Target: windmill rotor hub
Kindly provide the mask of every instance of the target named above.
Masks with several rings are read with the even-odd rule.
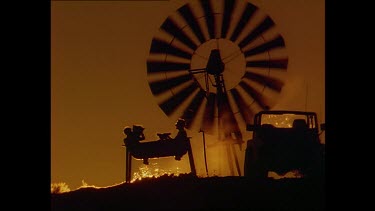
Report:
[[[195,69],[204,68],[207,73],[211,78],[212,82],[210,83],[209,87],[210,92],[216,92],[215,83],[215,77],[222,76],[225,80],[225,85],[228,90],[238,85],[246,70],[246,61],[244,56],[241,52],[240,48],[236,44],[229,40],[219,38],[221,39],[212,39],[206,42],[199,46],[192,56],[191,65],[191,69]],[[206,82],[204,77],[200,74],[195,74],[194,77],[203,88]]]

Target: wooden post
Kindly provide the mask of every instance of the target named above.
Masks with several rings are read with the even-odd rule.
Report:
[[[125,179],[126,183],[130,183],[131,177],[131,165],[132,157],[130,152],[128,148],[126,146],[126,172]]]
[[[239,176],[241,176],[241,172],[239,164],[238,158],[236,153],[234,144],[231,144],[233,155],[234,153],[235,163],[237,168],[237,172]]]
[[[196,175],[196,171],[194,162],[192,150],[190,142],[190,138],[188,141],[188,152],[189,160],[191,171],[192,174],[195,175]]]
[[[204,156],[205,166],[207,178],[209,176],[208,173],[208,168],[206,154],[206,149],[205,138],[205,134],[203,130],[201,128],[200,132],[202,132],[203,137],[203,141],[204,149],[203,147],[204,151]]]

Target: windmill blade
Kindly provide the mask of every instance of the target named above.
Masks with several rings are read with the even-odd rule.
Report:
[[[281,59],[263,60],[249,61],[246,63],[246,67],[257,67],[270,68],[287,69],[288,64],[288,60],[287,58],[285,59]]]
[[[245,90],[248,95],[252,97],[257,104],[264,110],[269,110],[269,107],[265,101],[261,93],[260,93],[243,81],[242,80],[239,84],[240,87]]]
[[[245,57],[248,57],[257,54],[262,53],[269,50],[279,47],[285,47],[285,43],[284,40],[280,34],[279,36],[274,39],[270,41],[260,45],[256,47],[251,49],[244,52]]]
[[[173,46],[166,42],[158,39],[153,39],[151,43],[150,53],[161,53],[170,54],[179,57],[187,59],[191,60],[190,59],[192,58],[192,54],[183,50]]]
[[[178,71],[187,70],[190,68],[190,64],[188,63],[171,62],[155,61],[147,61],[147,68],[148,74],[164,72],[169,71],[174,72]]]
[[[203,100],[205,96],[205,91],[201,89],[200,90],[195,96],[189,105],[185,110],[182,116],[180,117],[186,121],[186,127],[191,130],[192,124],[197,115],[199,108],[203,102]]]
[[[233,33],[230,38],[231,41],[235,42],[240,34],[243,30],[246,25],[249,21],[250,19],[257,10],[258,8],[254,5],[250,3],[247,3],[246,7],[242,14],[241,18],[238,23]]]
[[[207,133],[209,134],[213,134],[213,130],[215,114],[215,108],[216,94],[210,92],[207,98],[207,101],[204,112],[202,123],[202,130]]]
[[[202,44],[205,42],[205,39],[200,26],[197,21],[196,16],[195,18],[189,5],[190,4],[187,4],[178,9],[179,14],[183,17],[188,24],[191,29],[192,29],[194,33]]]
[[[181,30],[173,20],[169,18],[167,18],[164,22],[160,28],[166,32],[173,36],[178,40],[185,44],[187,46],[194,51],[197,49],[197,45],[191,40],[183,30]]]
[[[239,43],[239,47],[242,49],[243,48],[263,33],[269,29],[274,26],[274,22],[272,20],[268,15],[257,27],[253,30]]]
[[[280,92],[284,84],[282,81],[271,77],[265,76],[247,71],[246,71],[244,76],[242,77],[249,79],[250,79],[266,86],[278,92]]]
[[[183,89],[176,94],[171,97],[160,104],[159,105],[164,112],[169,116],[176,110],[178,106],[180,106],[197,88],[198,90],[198,85],[195,83],[191,83],[189,86]]]
[[[206,22],[209,34],[210,39],[214,39],[215,37],[216,32],[215,23],[215,19],[213,14],[214,14],[212,7],[212,6],[209,0],[200,0],[200,3],[205,15]]]
[[[235,0],[225,0],[224,7],[223,17],[221,33],[221,38],[226,38],[228,31],[231,19],[233,14],[234,6],[236,2]]]
[[[188,75],[183,75],[175,77],[169,79],[165,79],[151,82],[149,83],[150,87],[151,90],[154,95],[158,95],[162,93],[170,90],[170,89],[180,85],[188,81],[193,79],[192,75],[190,74],[186,74]]]
[[[230,90],[230,92],[232,95],[237,106],[238,106],[241,117],[242,117],[246,124],[251,124],[253,123],[253,119],[255,114],[251,111],[246,104],[246,103],[242,96],[241,96],[236,88],[234,88]]]

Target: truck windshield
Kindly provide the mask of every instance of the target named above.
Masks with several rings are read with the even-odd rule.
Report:
[[[310,122],[313,122],[308,120],[308,116],[304,115],[292,114],[262,114],[261,119],[261,125],[271,125],[278,128],[291,128],[293,127],[293,123],[299,122],[303,122],[302,119],[307,124],[309,128],[313,128],[313,124],[312,126]]]

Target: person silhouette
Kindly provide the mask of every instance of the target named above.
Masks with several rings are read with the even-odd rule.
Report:
[[[139,125],[133,125],[133,129],[134,137],[135,138],[137,143],[138,143],[139,145],[140,141],[145,140],[145,136],[143,132],[145,128],[143,126]],[[149,163],[148,158],[143,158],[143,163],[146,165],[150,164]]]
[[[188,141],[189,137],[187,135],[187,131],[186,133],[185,127],[186,125],[185,120],[180,118],[176,123],[175,125],[178,132],[174,139],[174,141],[180,142],[184,143],[180,146],[186,147],[186,142]],[[175,156],[175,160],[181,160],[182,155],[180,154]]]
[[[143,126],[139,125],[133,125],[133,133],[138,142],[144,140],[145,140],[145,136],[143,132],[145,128]]]
[[[125,146],[128,147],[129,147],[129,149],[133,148],[138,142],[138,138],[137,138],[132,130],[132,128],[127,126],[127,127],[124,128],[124,133],[126,136],[123,141],[124,141]]]
[[[308,126],[305,120],[306,119],[295,119],[293,122],[293,123],[292,127],[296,129],[303,130],[301,131],[308,129]]]
[[[174,139],[174,140],[178,141],[183,140],[185,140],[189,137],[187,137],[187,133],[185,129],[185,120],[183,119],[178,119],[178,120],[175,125],[177,130],[178,130],[178,132]]]
[[[143,132],[145,128],[139,125],[133,125],[133,130],[132,128],[127,126],[124,130],[124,134],[128,136],[124,139],[124,143],[126,147],[127,147],[129,151],[138,152],[139,152],[140,141],[145,140],[145,136]],[[147,165],[149,164],[148,159],[149,158],[143,158],[143,163]]]

